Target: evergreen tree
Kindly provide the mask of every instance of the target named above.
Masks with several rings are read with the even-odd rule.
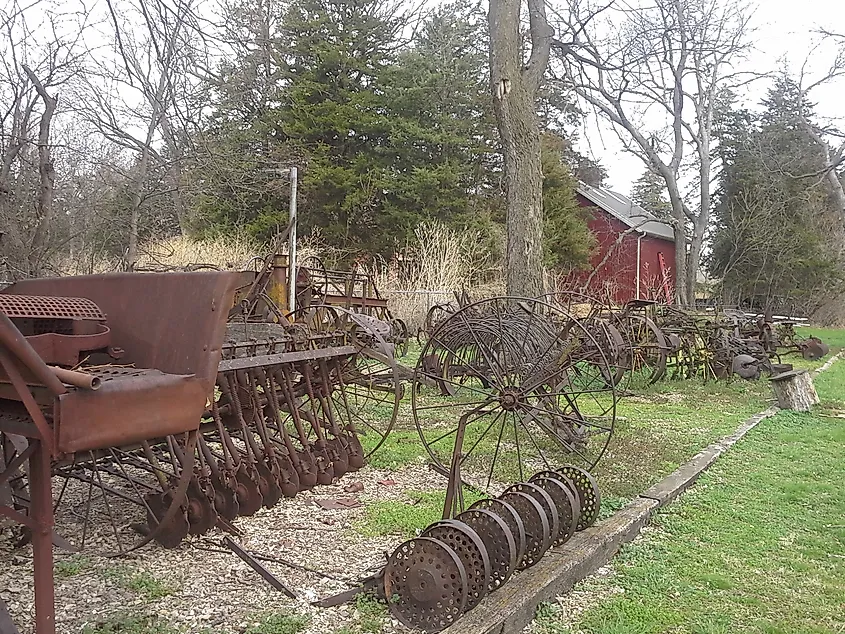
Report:
[[[586,209],[578,204],[576,196],[577,180],[573,177],[570,168],[564,160],[566,140],[556,134],[544,132],[541,140],[543,179],[544,265],[550,268],[564,271],[586,266],[595,241],[587,226],[589,215]]]
[[[720,158],[723,165],[715,212],[710,271],[722,279],[723,298],[730,303],[751,305],[757,308],[773,308],[811,310],[820,290],[828,288],[841,277],[841,266],[837,247],[836,214],[826,181],[796,177],[822,169],[824,159],[819,148],[798,121],[797,112],[811,117],[812,105],[800,102],[801,94],[794,82],[787,77],[780,77],[763,101],[764,111],[758,115],[726,107],[721,109],[717,126]]]
[[[631,199],[638,205],[658,218],[667,221],[671,218],[671,204],[668,199],[665,181],[658,173],[651,169],[647,169],[634,184],[631,193]]]

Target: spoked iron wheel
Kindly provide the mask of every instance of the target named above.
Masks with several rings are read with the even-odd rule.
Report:
[[[545,295],[541,299],[561,309],[581,322],[589,331],[599,344],[613,370],[608,379],[618,386],[622,381],[629,368],[629,360],[628,349],[624,338],[617,326],[613,323],[614,313],[610,305],[592,296],[576,291],[562,291]]]
[[[598,341],[582,323],[558,307],[536,299],[498,297],[468,305],[447,318],[431,334],[422,351],[416,368],[412,404],[414,420],[426,450],[438,471],[450,471],[453,455],[459,453],[462,478],[475,488],[493,496],[514,481],[524,481],[536,471],[549,470],[571,462],[592,470],[606,449],[614,428],[617,396],[614,384],[606,379],[614,373]],[[431,386],[441,384],[450,386],[449,395]],[[440,359],[440,370],[432,370],[432,358]]]
[[[630,370],[629,381],[636,385],[649,384],[655,383],[664,377],[666,373],[668,356],[671,346],[663,332],[650,318],[634,314],[618,320],[616,325],[626,344],[626,365]]]
[[[328,274],[325,265],[319,257],[315,256],[308,256],[299,262],[299,269],[304,269],[307,273],[310,284],[316,297],[321,298],[325,296],[328,285]]]
[[[457,309],[453,303],[434,304],[428,311],[424,321],[417,333],[417,340],[420,346],[424,346],[427,340],[438,325],[450,315],[454,313]]]
[[[355,429],[364,448],[364,454],[367,459],[383,445],[396,422],[400,402],[404,394],[404,387],[398,373],[398,366],[385,336],[372,326],[367,317],[345,309],[338,309],[338,328],[347,333],[348,343],[356,348],[357,353],[338,370],[338,388],[333,394],[334,401],[345,417],[348,426]]]
[[[167,548],[176,547],[191,531],[191,523],[197,521],[196,512],[190,513],[190,486],[196,481],[193,466],[197,444],[197,432],[142,442],[140,448],[126,449],[112,448],[104,450],[77,453],[73,458],[54,463],[52,467],[53,501],[55,516],[54,543],[67,550],[89,549],[106,556],[125,554],[154,541]],[[30,501],[28,474],[25,466],[21,466],[10,478],[8,492],[14,505],[25,513]],[[8,467],[27,449],[28,441],[22,437],[0,433],[0,464]]]

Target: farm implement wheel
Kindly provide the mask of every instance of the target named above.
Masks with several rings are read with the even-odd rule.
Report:
[[[412,408],[415,423],[425,448],[438,471],[449,472],[454,455],[459,453],[462,478],[483,492],[501,491],[507,483],[526,480],[528,474],[574,461],[590,470],[603,455],[614,428],[617,396],[611,377],[616,373],[607,360],[601,345],[586,326],[563,310],[539,300],[503,296],[468,305],[443,320],[431,334],[422,351],[415,372],[416,385],[412,393]]]
[[[140,448],[131,451],[113,448],[76,454],[73,459],[56,462],[52,468],[55,533],[54,542],[61,547],[73,551],[91,548],[106,556],[126,554],[154,541],[166,548],[174,548],[191,532],[192,522],[199,521],[197,510],[191,511],[190,491],[197,481],[193,466],[198,437],[196,432],[143,442]],[[9,481],[9,499],[13,507],[26,510],[31,497],[29,475],[22,466],[13,472]],[[21,436],[0,432],[1,462],[8,466],[27,451],[29,442]],[[28,420],[26,416],[19,416],[22,424]],[[206,507],[201,512],[214,513]]]
[[[616,325],[626,343],[625,364],[630,370],[629,379],[634,385],[656,383],[666,375],[668,354],[672,347],[664,334],[651,318],[636,314],[629,314],[618,319]]]

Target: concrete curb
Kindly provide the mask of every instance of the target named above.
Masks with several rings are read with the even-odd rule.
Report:
[[[830,368],[831,366],[845,354],[845,350],[843,350],[838,353],[834,355],[824,364],[819,368],[812,372],[812,376],[814,377]]]
[[[731,434],[711,444],[662,480],[642,493],[611,517],[592,527],[575,535],[563,548],[548,552],[537,565],[521,573],[494,593],[485,597],[481,604],[444,631],[445,634],[505,634],[519,632],[533,620],[538,605],[570,590],[577,583],[611,560],[621,547],[635,538],[657,510],[670,504],[694,484],[701,474],[711,466],[726,452],[762,421],[776,414],[780,408],[773,406],[748,418]],[[845,354],[844,349],[814,372],[814,377],[826,370]]]

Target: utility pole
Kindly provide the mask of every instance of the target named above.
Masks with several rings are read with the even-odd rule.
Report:
[[[291,229],[289,235],[288,274],[288,298],[289,312],[295,311],[296,287],[297,222],[297,191],[298,171],[297,167],[290,167],[290,190],[289,223]]]

